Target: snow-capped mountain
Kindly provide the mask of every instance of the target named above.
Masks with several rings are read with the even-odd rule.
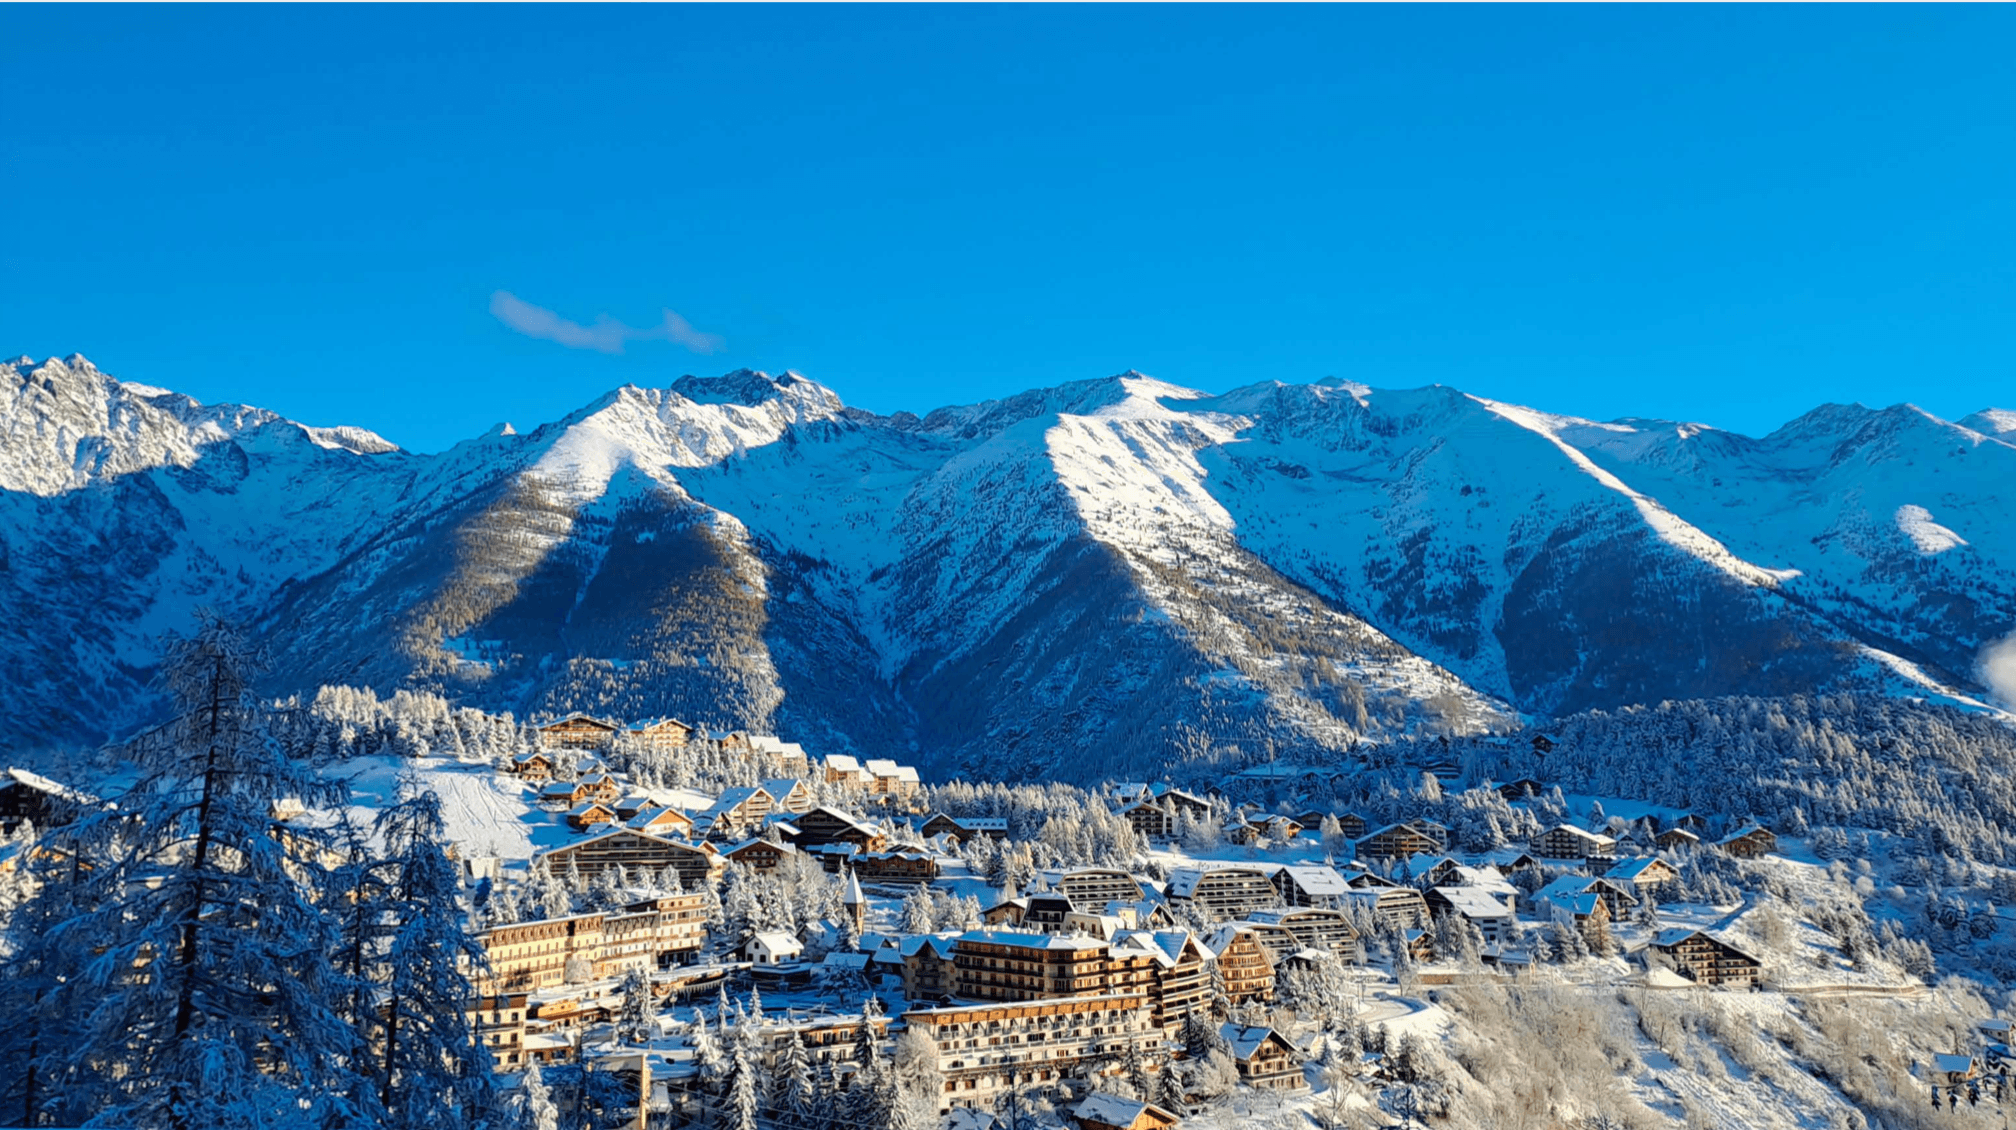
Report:
[[[1577,420],[1436,388],[1392,392],[1350,384],[1259,384],[1214,397],[1130,373],[917,416],[866,414],[805,377],[747,372],[616,391],[560,421],[521,434],[505,426],[435,456],[408,454],[361,428],[308,428],[255,408],[216,406],[113,378],[78,358],[0,363],[0,685],[34,720],[18,735],[29,748],[97,741],[145,721],[153,638],[208,604],[255,623],[272,651],[275,692],[333,683],[429,687],[472,703],[524,712],[577,708],[761,727],[832,750],[899,753],[937,770],[1084,779],[1270,756],[1306,758],[1423,727],[1462,730],[1561,711],[1699,695],[1865,687],[1962,701],[1976,695],[1973,655],[2016,626],[2016,415],[1989,410],[1950,424],[1912,408],[1824,407],[1759,440],[1686,423]]]

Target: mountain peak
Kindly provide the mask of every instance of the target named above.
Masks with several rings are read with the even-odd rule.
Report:
[[[2016,411],[1993,408],[1987,408],[1969,415],[1956,422],[1961,426],[1986,435],[1998,437],[2016,435]]]

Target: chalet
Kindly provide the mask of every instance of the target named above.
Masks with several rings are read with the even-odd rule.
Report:
[[[1360,906],[1384,922],[1404,928],[1418,928],[1426,926],[1430,918],[1422,892],[1409,887],[1387,886],[1352,890],[1350,905]]]
[[[576,868],[584,879],[592,880],[608,867],[645,868],[655,872],[672,867],[686,888],[694,890],[722,867],[719,855],[710,847],[696,846],[625,827],[618,827],[543,853],[536,858],[545,859],[556,874],[564,874],[570,866]]]
[[[715,730],[706,732],[706,740],[714,743],[718,750],[724,754],[747,755],[753,751],[754,745],[751,737],[746,730]]]
[[[860,817],[830,806],[817,806],[799,816],[794,822],[800,832],[799,845],[805,847],[842,843],[851,844],[863,851],[877,851],[888,850],[888,836]]]
[[[1651,943],[1650,950],[1664,956],[1680,974],[1703,985],[1754,988],[1760,980],[1762,964],[1758,959],[1701,930],[1684,928],[1663,931]]]
[[[1235,1005],[1253,1000],[1269,1001],[1273,998],[1275,986],[1275,961],[1256,931],[1249,925],[1234,923],[1222,927],[1203,944],[1215,955],[1219,977],[1227,998]]]
[[[1559,738],[1543,733],[1536,733],[1531,737],[1530,744],[1533,751],[1539,754],[1545,754],[1553,751],[1559,745]]]
[[[1271,882],[1282,902],[1290,906],[1334,908],[1342,906],[1351,889],[1344,877],[1331,867],[1318,864],[1283,865],[1272,873]]]
[[[1343,872],[1346,884],[1353,890],[1362,890],[1378,888],[1393,888],[1405,885],[1368,870],[1364,869],[1362,865],[1355,864]]]
[[[754,735],[749,738],[751,752],[755,755],[767,759],[776,772],[794,778],[801,778],[811,775],[810,758],[800,744],[765,735]]]
[[[1146,897],[1140,883],[1127,871],[1101,868],[1078,868],[1057,873],[1049,877],[1050,886],[1058,894],[1068,899],[1074,909],[1101,912],[1113,901],[1138,902]]]
[[[630,794],[619,799],[610,806],[620,821],[627,822],[641,812],[657,806],[650,796],[642,794]]]
[[[1368,824],[1362,816],[1352,812],[1336,814],[1340,832],[1344,837],[1355,840],[1362,838],[1367,834]]]
[[[1421,823],[1399,823],[1386,826],[1365,836],[1357,841],[1354,854],[1359,860],[1396,860],[1423,853],[1438,853],[1444,849],[1444,839],[1434,834]]]
[[[1177,833],[1177,824],[1175,816],[1169,808],[1151,799],[1134,802],[1118,810],[1117,814],[1127,821],[1137,834],[1146,839],[1156,840],[1174,837]]]
[[[1493,897],[1481,888],[1465,886],[1437,886],[1429,889],[1422,897],[1432,916],[1441,917],[1453,914],[1466,920],[1476,927],[1485,944],[1497,944],[1505,942],[1512,932],[1515,915],[1501,900]]]
[[[1668,827],[1678,828],[1693,832],[1697,837],[1707,835],[1709,827],[1707,819],[1699,814],[1688,812],[1675,817],[1669,822]]]
[[[1454,883],[1463,868],[1462,864],[1452,856],[1433,853],[1423,853],[1400,861],[1395,870],[1394,876],[1428,886]]]
[[[1618,921],[1626,918],[1638,900],[1625,885],[1608,879],[1569,874],[1561,876],[1535,892],[1531,897],[1533,909],[1543,915],[1551,913],[1551,908],[1569,908],[1585,896],[1594,896],[1604,903],[1608,912],[1607,921]]]
[[[862,767],[867,777],[865,786],[873,796],[886,802],[899,803],[908,801],[921,791],[921,782],[915,769],[888,759],[867,759]]]
[[[690,836],[693,830],[693,821],[677,808],[658,807],[642,811],[623,823],[625,827],[662,836]]]
[[[761,823],[771,812],[775,799],[760,786],[743,786],[725,789],[710,808],[696,815],[693,822],[695,831],[700,834],[718,836],[747,830]]]
[[[1635,896],[1642,897],[1655,893],[1664,885],[1677,881],[1679,872],[1672,865],[1657,857],[1641,857],[1619,861],[1604,873],[1604,878],[1623,887]]]
[[[1772,832],[1756,824],[1747,824],[1715,842],[1717,848],[1737,858],[1756,858],[1778,851],[1777,838]]]
[[[1292,941],[1292,948],[1284,952],[1270,943],[1270,950],[1278,962],[1294,951],[1313,950],[1328,952],[1350,963],[1362,964],[1364,959],[1362,942],[1348,915],[1342,910],[1314,908],[1278,908],[1253,912],[1244,923],[1254,927],[1272,927],[1285,932]]]
[[[1933,1057],[1930,1076],[1933,1084],[1951,1087],[1962,1087],[1980,1078],[1982,1074],[1980,1064],[1974,1057],[1963,1054],[1936,1053]]]
[[[1566,824],[1559,824],[1543,833],[1533,841],[1532,847],[1541,856],[1552,859],[1586,859],[1593,855],[1601,855],[1615,848],[1616,840],[1612,837],[1591,832]]]
[[[1082,1130],[1170,1130],[1180,1122],[1179,1116],[1146,1100],[1120,1097],[1106,1092],[1094,1092],[1071,1109],[1071,1116]]]
[[[578,781],[552,781],[543,786],[538,794],[538,799],[544,804],[573,806],[594,797],[594,792],[584,782]]]
[[[860,787],[866,787],[872,779],[863,769],[858,759],[849,755],[831,754],[824,759],[823,768],[824,781],[829,784]]]
[[[1565,888],[1558,890],[1543,888],[1533,896],[1532,906],[1536,914],[1571,923],[1587,937],[1592,939],[1613,920],[1608,903],[1599,892],[1593,890],[1574,893]]]
[[[581,750],[606,748],[620,730],[616,725],[581,713],[576,713],[535,728],[541,747],[548,750]]]
[[[586,831],[596,827],[616,822],[617,818],[613,809],[600,801],[589,800],[573,807],[564,815],[568,825],[578,831]]]
[[[1657,834],[1653,840],[1659,850],[1676,852],[1699,848],[1701,841],[1700,836],[1693,831],[1680,827],[1671,827]]]
[[[1523,777],[1514,781],[1498,786],[1497,790],[1502,797],[1508,801],[1515,801],[1539,796],[1546,788],[1540,781],[1530,777]]]
[[[1210,920],[1219,921],[1244,917],[1252,911],[1280,904],[1283,899],[1270,880],[1268,869],[1259,866],[1228,864],[1207,864],[1177,868],[1171,872],[1167,894],[1172,903],[1187,903],[1202,909]]]
[[[804,946],[796,937],[786,931],[759,931],[744,942],[741,948],[747,959],[759,965],[779,965],[799,958],[804,953]]]
[[[1099,939],[1030,932],[968,931],[957,936],[953,945],[957,996],[977,1000],[1034,1000],[1101,992],[1109,988],[1108,944]]]
[[[939,870],[937,857],[927,852],[886,851],[858,853],[853,859],[854,872],[861,878],[872,882],[906,884],[927,884],[938,878]]]
[[[941,835],[951,836],[955,841],[963,844],[976,835],[996,839],[1004,838],[1007,833],[1007,819],[998,817],[971,817],[955,818],[941,812],[933,815],[923,823],[918,833],[928,839]]]
[[[512,758],[511,774],[530,783],[543,784],[552,780],[555,768],[553,761],[545,752],[534,752]]]
[[[802,854],[792,846],[761,839],[755,839],[724,849],[721,856],[725,859],[760,873],[773,873],[788,859]]]
[[[1113,936],[1110,952],[1114,960],[1131,969],[1136,964],[1133,958],[1146,955],[1154,1025],[1173,1036],[1193,1012],[1208,1007],[1210,983],[1208,964],[1214,960],[1212,952],[1190,931],[1173,929],[1160,931],[1123,931]]]
[[[594,773],[582,777],[576,781],[578,799],[592,799],[611,805],[622,799],[623,792],[620,783],[606,773]]]
[[[630,722],[622,729],[631,742],[640,748],[664,752],[683,748],[692,742],[697,732],[696,728],[676,719],[668,718],[651,718]]]
[[[1264,1090],[1296,1090],[1306,1087],[1299,1053],[1287,1039],[1271,1027],[1221,1024],[1220,1033],[1230,1046],[1240,1079],[1245,1085]]]
[[[1224,826],[1223,834],[1230,843],[1248,845],[1264,841],[1283,842],[1296,838],[1303,830],[1303,825],[1289,817],[1276,815],[1255,821],[1240,813]]]
[[[768,779],[760,782],[761,788],[773,798],[772,814],[784,813],[800,815],[810,810],[815,802],[814,794],[805,780],[792,777]]]
[[[956,966],[954,962],[954,940],[951,936],[931,935],[913,935],[901,938],[896,947],[901,964],[905,996],[912,1000],[947,1000],[956,989]]]

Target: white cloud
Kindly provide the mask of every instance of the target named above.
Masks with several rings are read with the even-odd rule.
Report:
[[[1984,681],[2004,705],[2016,707],[2016,633],[1983,649],[1979,662],[1979,670]]]
[[[500,290],[491,295],[490,308],[493,315],[510,328],[527,336],[552,341],[567,347],[616,354],[623,353],[626,342],[660,340],[676,344],[694,353],[709,354],[721,351],[726,343],[719,335],[699,331],[673,310],[663,310],[663,324],[646,328],[633,327],[600,314],[592,324],[585,325],[564,318],[553,311],[524,301],[507,291]]]

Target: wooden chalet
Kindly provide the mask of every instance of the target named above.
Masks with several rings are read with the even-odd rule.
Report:
[[[857,876],[871,882],[913,885],[927,884],[938,878],[939,868],[936,856],[925,852],[885,851],[860,853],[853,856],[852,865]]]
[[[1507,801],[1516,801],[1539,796],[1546,788],[1542,782],[1530,777],[1523,777],[1514,781],[1498,786],[1496,791]]]
[[[1354,854],[1356,859],[1385,861],[1405,858],[1419,854],[1441,852],[1444,848],[1444,838],[1433,833],[1419,822],[1404,822],[1386,826],[1359,839],[1355,845]]]
[[[656,871],[672,867],[686,888],[694,889],[723,866],[720,857],[711,847],[694,845],[623,827],[617,827],[541,854],[556,874],[564,874],[570,866],[578,869],[583,878],[592,880],[608,867],[645,868]]]
[[[1746,824],[1716,842],[1716,848],[1738,858],[1757,858],[1778,851],[1777,839],[1774,833],[1757,824]]]
[[[1604,873],[1603,878],[1623,886],[1634,895],[1641,897],[1656,894],[1659,889],[1679,879],[1678,870],[1664,860],[1655,856],[1620,860]]]
[[[1298,1090],[1307,1086],[1301,1066],[1302,1058],[1292,1043],[1278,1032],[1268,1026],[1249,1026],[1228,1023],[1221,1025],[1220,1033],[1230,1045],[1241,1082],[1253,1088],[1265,1090]]]
[[[678,809],[669,807],[654,807],[639,812],[623,823],[626,827],[660,836],[689,837],[692,833],[694,825],[692,819]]]
[[[1220,979],[1228,999],[1235,1005],[1251,1000],[1272,1001],[1275,988],[1275,961],[1258,933],[1248,925],[1237,923],[1223,926],[1204,943],[1215,955]]]
[[[819,805],[799,816],[793,823],[799,830],[799,846],[806,847],[845,843],[867,852],[888,850],[888,836],[862,818],[833,807]]]
[[[800,854],[795,847],[762,839],[755,839],[724,849],[721,854],[724,859],[758,872],[767,873],[775,872],[787,858],[792,858]]]
[[[1352,812],[1345,812],[1336,814],[1341,834],[1346,838],[1354,840],[1361,839],[1367,834],[1368,826],[1367,821],[1359,814]]]
[[[1679,974],[1704,985],[1755,988],[1761,979],[1762,964],[1760,960],[1723,941],[1697,929],[1680,928],[1664,931],[1653,940],[1650,949],[1666,957]]]
[[[995,817],[970,817],[956,818],[941,812],[933,815],[920,826],[919,834],[928,839],[941,835],[947,835],[957,842],[964,843],[977,835],[999,840],[1007,835],[1007,818]]]
[[[578,831],[585,831],[600,826],[617,822],[616,813],[611,807],[601,801],[589,800],[577,805],[566,813],[565,820],[570,827]]]
[[[545,784],[553,779],[555,768],[553,759],[543,751],[537,751],[513,757],[511,773],[520,779],[535,784]]]
[[[630,722],[622,729],[630,740],[641,747],[663,752],[683,748],[692,742],[697,732],[696,728],[676,719],[668,718],[652,718]]]
[[[80,809],[96,803],[95,797],[30,771],[18,768],[8,768],[0,777],[0,830],[12,835],[25,822],[42,831],[68,823],[76,817]]]
[[[549,750],[593,750],[607,748],[619,731],[618,725],[581,713],[573,713],[556,721],[535,727],[542,748]]]
[[[1680,827],[1672,827],[1659,832],[1654,838],[1655,845],[1662,851],[1679,851],[1692,850],[1699,847],[1701,843],[1700,836],[1694,831]]]
[[[814,794],[806,781],[799,778],[786,777],[763,780],[760,784],[763,790],[773,798],[772,814],[800,815],[810,810],[815,802]]]
[[[724,789],[712,807],[694,817],[694,827],[700,834],[718,837],[742,832],[760,824],[772,811],[775,799],[761,786],[741,786]]]
[[[1559,824],[1543,833],[1532,842],[1533,849],[1541,856],[1552,859],[1583,859],[1605,854],[1614,849],[1616,842],[1613,837],[1587,831],[1568,824]]]

